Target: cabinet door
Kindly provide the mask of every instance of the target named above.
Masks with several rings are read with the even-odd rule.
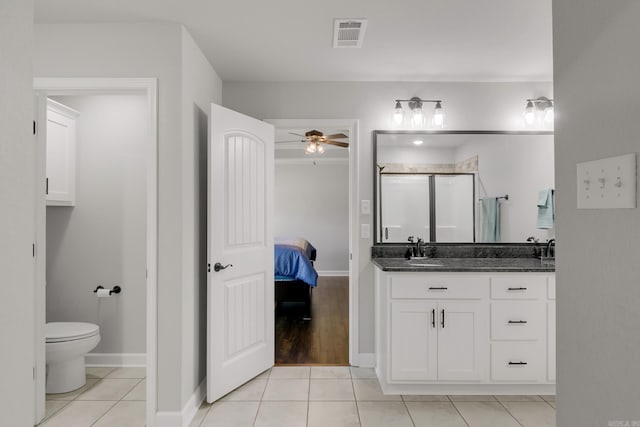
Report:
[[[556,382],[556,302],[554,301],[548,303],[547,307],[548,311],[547,316],[548,319],[547,324],[548,331],[547,338],[547,367],[548,371],[547,375],[550,382]]]
[[[421,301],[392,301],[391,306],[390,333],[391,340],[389,352],[390,366],[390,381],[419,380],[435,380],[437,375],[437,304]]]
[[[76,134],[76,120],[78,112],[54,101],[48,100],[47,116],[46,145],[47,205],[58,206],[73,206],[75,202],[75,156]]]
[[[486,367],[488,363],[488,310],[485,303],[452,303],[438,303],[438,380],[454,380],[477,381],[486,379]]]

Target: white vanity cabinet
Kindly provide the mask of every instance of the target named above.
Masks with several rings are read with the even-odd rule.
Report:
[[[79,112],[48,98],[47,106],[46,163],[46,205],[51,206],[75,206],[75,179],[76,122]]]
[[[550,331],[555,331],[548,297],[554,273],[487,273],[385,272],[376,268],[376,369],[383,391],[390,394],[490,394],[553,393],[555,376],[551,368],[551,360],[555,360],[555,348],[548,344]]]

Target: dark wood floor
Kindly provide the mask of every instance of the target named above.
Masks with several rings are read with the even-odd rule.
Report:
[[[347,366],[349,361],[349,339],[348,335],[349,321],[349,288],[348,277],[319,277],[318,286],[313,290],[312,303],[312,320],[308,321],[302,320],[303,307],[299,304],[281,304],[276,312],[275,323],[275,365],[307,364],[330,365],[340,365]]]

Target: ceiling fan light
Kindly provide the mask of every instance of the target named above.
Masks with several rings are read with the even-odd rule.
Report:
[[[320,144],[317,144],[317,150],[316,148],[317,153],[322,154],[325,152],[325,148]]]
[[[308,154],[312,154],[316,152],[316,144],[312,142],[311,142],[307,144],[305,151]]]

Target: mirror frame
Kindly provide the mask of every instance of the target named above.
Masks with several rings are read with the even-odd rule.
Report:
[[[373,193],[373,222],[374,238],[373,245],[396,245],[405,243],[403,242],[380,242],[378,234],[378,194],[377,169],[377,155],[378,149],[377,144],[379,135],[474,135],[472,134],[481,135],[547,135],[554,136],[554,130],[521,130],[455,130],[372,130],[372,137]],[[501,245],[508,244],[508,242],[496,242],[492,243],[481,243],[484,245]],[[430,245],[437,244],[451,244],[451,242],[429,242]],[[463,244],[476,244],[479,242],[469,242]],[[464,243],[455,243],[459,245]]]

